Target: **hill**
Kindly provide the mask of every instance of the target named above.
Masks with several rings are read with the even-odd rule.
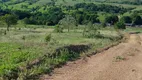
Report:
[[[107,0],[105,1],[112,2],[141,2],[142,0]]]
[[[87,3],[91,3],[89,2],[93,3],[98,4],[103,4],[101,3],[106,4],[113,5],[117,5],[119,6],[121,5],[118,5],[118,3],[121,4],[123,4],[122,6],[126,6],[126,7],[128,6],[124,4],[137,4],[139,4],[137,3],[141,4],[142,0],[0,0],[0,8],[4,9],[19,10],[28,10],[32,8],[40,8],[41,12],[44,7],[42,6],[45,6],[54,5],[54,4],[59,6],[64,5],[73,5],[79,3],[84,3],[82,2]],[[127,5],[130,7],[136,7],[138,6],[131,5]],[[115,4],[113,3],[117,3],[117,4]],[[110,3],[112,4],[109,4]]]
[[[0,2],[7,4],[12,4],[10,5],[15,4],[22,4],[26,3],[37,4],[41,4],[39,5],[44,4],[46,4],[54,1],[56,4],[64,4],[65,3],[72,4],[84,2],[113,2],[124,3],[128,2],[128,3],[132,2],[130,3],[137,3],[142,2],[142,0],[0,0]]]

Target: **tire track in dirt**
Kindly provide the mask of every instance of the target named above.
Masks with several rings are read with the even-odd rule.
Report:
[[[142,44],[142,34],[131,34],[129,39],[128,42],[124,43],[120,43],[119,45],[109,49],[109,50],[102,52],[99,54],[94,55],[87,59],[87,62],[86,62],[82,60],[78,60],[74,62],[71,62],[61,68],[57,69],[54,70],[54,74],[51,76],[45,75],[40,79],[43,80],[142,80]]]

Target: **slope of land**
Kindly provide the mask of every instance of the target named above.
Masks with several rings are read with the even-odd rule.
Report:
[[[63,67],[55,70],[53,75],[49,77],[50,76],[45,75],[40,79],[43,80],[142,80],[142,47],[141,43],[142,35],[140,34],[131,34],[129,39],[128,42],[122,43],[117,46],[113,47],[108,50],[101,53],[93,56],[89,58],[84,61],[85,60],[80,60],[73,62],[69,63]]]
[[[130,3],[134,4],[132,3],[142,2],[142,0],[0,0],[0,4],[6,7],[11,8],[16,8],[14,7],[19,6],[20,9],[21,7],[21,6],[25,5],[29,7],[27,8],[38,6],[48,5],[47,6],[50,4],[54,3],[54,1],[56,5],[73,5],[79,3],[91,3],[89,2],[93,3],[97,3],[95,4],[100,3],[104,3],[105,5],[105,2],[109,3],[109,2],[123,3],[128,4],[126,3]],[[114,5],[112,3],[110,4]]]
[[[52,0],[54,1],[48,0],[0,0],[0,9],[4,9],[5,11],[5,9],[16,10],[28,11],[34,9],[38,9],[39,12],[43,12],[46,10],[43,10],[49,6],[53,5],[54,4],[58,6],[65,5],[65,6],[69,6],[79,3],[85,3],[83,2],[88,3],[103,4],[111,5],[116,6],[122,6],[126,8],[130,7],[131,8],[135,8],[135,10],[142,10],[142,5],[135,5],[136,2],[137,4],[136,0],[118,0],[120,1],[116,0]],[[141,4],[142,1],[140,0],[139,0]],[[128,14],[130,14],[129,12]]]
[[[105,1],[112,2],[133,2],[142,1],[142,0],[107,0]]]

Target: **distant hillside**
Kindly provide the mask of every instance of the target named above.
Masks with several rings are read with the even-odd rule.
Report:
[[[87,3],[91,3],[89,2],[99,4],[103,2],[104,4],[106,3],[110,3],[114,2],[112,3],[128,4],[140,4],[138,3],[142,4],[142,0],[0,0],[0,8],[5,9],[9,9],[14,10],[12,9],[17,10],[27,10],[41,8],[38,10],[43,11],[44,9],[44,7],[46,7],[54,5],[59,5],[57,6],[66,5],[73,5],[79,3],[84,3],[82,2]],[[117,5],[115,4],[108,4],[111,5]]]
[[[15,4],[22,4],[26,3],[37,4],[46,4],[54,1],[56,4],[62,4],[66,3],[71,5],[76,3],[87,2],[93,2],[97,1],[102,2],[112,2],[125,3],[137,3],[142,2],[142,0],[0,0],[1,3],[12,4],[10,5]]]
[[[110,2],[108,1],[113,2],[137,2],[142,1],[142,0],[106,0],[106,1]]]
[[[140,5],[142,5],[142,0],[106,0],[106,2],[111,2],[116,3],[127,4]]]
[[[10,3],[21,3],[26,1],[31,2],[38,2],[36,3],[40,2],[43,3],[46,2],[44,3],[53,1],[58,2],[89,2],[100,1],[113,2],[142,2],[142,0],[0,0],[0,1]]]

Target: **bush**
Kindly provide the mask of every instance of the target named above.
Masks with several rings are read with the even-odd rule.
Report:
[[[117,28],[115,29],[126,29],[125,23],[121,21],[117,22],[115,27]]]
[[[22,36],[21,40],[22,38],[22,40],[26,40],[26,36]]]
[[[47,35],[45,38],[45,42],[47,42],[47,43],[51,41],[51,34]]]
[[[62,27],[58,25],[56,25],[54,31],[58,33],[63,33],[63,27]]]
[[[101,25],[104,29],[106,26],[107,26],[105,22],[102,22]]]
[[[85,27],[83,32],[83,36],[89,38],[94,38],[100,35],[100,32],[98,31],[99,27],[92,24],[93,23],[88,23],[86,27]]]

